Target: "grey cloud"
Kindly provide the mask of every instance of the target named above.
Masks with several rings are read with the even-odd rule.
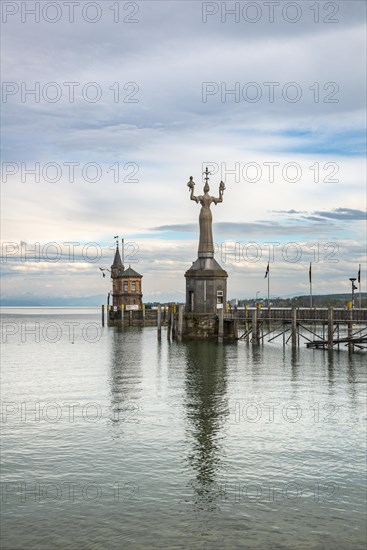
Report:
[[[112,22],[112,11],[107,9],[100,23],[91,25],[77,18],[74,24],[62,22],[54,24],[23,24],[12,18],[3,27],[8,65],[4,61],[3,80],[21,82],[74,81],[85,82],[96,81],[103,86],[103,101],[97,104],[88,104],[82,101],[32,105],[9,99],[4,108],[4,126],[16,130],[17,135],[11,135],[6,148],[31,156],[50,150],[66,150],[102,152],[119,144],[129,148],[130,132],[127,125],[137,128],[132,143],[149,143],[150,135],[140,130],[161,127],[179,134],[207,129],[208,134],[220,125],[223,133],[229,124],[255,129],[260,123],[275,127],[286,117],[290,127],[304,119],[306,127],[312,126],[313,96],[308,87],[315,81],[337,80],[343,94],[339,102],[327,104],[320,101],[317,106],[317,114],[323,113],[331,123],[337,113],[348,113],[364,107],[363,71],[356,71],[356,53],[360,45],[365,9],[363,2],[339,2],[338,24],[315,24],[312,19],[314,2],[302,2],[303,18],[296,24],[285,23],[281,18],[270,25],[263,17],[257,24],[235,23],[233,16],[229,16],[226,23],[221,22],[220,13],[203,24],[201,18],[202,2],[153,2],[139,2],[139,23],[117,25]],[[230,87],[233,82],[298,81],[303,87],[302,101],[291,105],[284,101],[223,104],[219,93],[212,102],[202,103],[201,86],[203,81],[225,82]],[[136,81],[141,87],[139,105],[114,104],[109,86],[114,82]],[[355,40],[344,43],[337,33],[355,28]],[[294,48],[284,48],[284,39],[294,40]],[[324,43],[323,56],[319,55],[320,43]],[[293,145],[304,139],[292,137]],[[308,47],[303,48],[306,34]]]
[[[309,213],[302,210],[273,210],[274,213],[279,214],[307,214],[301,217],[306,220],[318,222],[324,222],[324,223],[328,220],[353,221],[366,220],[366,212],[362,210],[358,210],[354,208],[343,208],[333,208],[333,210],[317,210]]]
[[[306,212],[304,211],[297,210],[291,209],[289,210],[273,210],[272,212],[276,213],[285,214],[301,214]]]
[[[274,235],[283,236],[300,235],[311,232],[316,233],[320,231],[331,230],[335,228],[329,224],[329,228],[322,224],[291,223],[284,224],[273,221],[259,221],[257,222],[222,222],[214,223],[214,232],[221,235],[239,238]],[[167,225],[151,228],[151,230],[158,231],[183,232],[191,232],[198,233],[198,226],[193,224],[175,224],[171,225]]]
[[[290,210],[275,210],[271,212],[282,214],[307,214],[301,217],[310,221],[321,222],[325,222],[328,220],[353,221],[366,220],[366,212],[362,210],[339,207],[328,211],[315,211],[308,213],[304,211]]]
[[[350,221],[365,220],[366,218],[366,212],[361,210],[356,209],[342,208],[337,208],[331,211],[317,211],[314,213],[325,218],[340,220]]]
[[[154,227],[149,230],[155,231],[172,232],[195,232],[198,230],[198,226],[194,224],[174,224],[172,225],[166,225]]]

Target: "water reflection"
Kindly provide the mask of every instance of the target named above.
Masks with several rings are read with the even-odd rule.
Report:
[[[142,361],[142,340],[141,335],[142,329],[139,327],[128,327],[124,328],[116,328],[111,332],[110,375],[110,422],[114,429],[114,436],[119,437],[121,428],[138,422],[139,401],[141,396],[142,388],[142,373],[141,369]]]
[[[299,358],[300,360],[299,353],[299,349],[297,348],[292,348],[291,353],[291,381],[296,383],[299,379]]]
[[[355,357],[348,355],[348,359],[347,379],[348,383],[347,390],[352,404],[355,409],[358,396],[357,390],[358,388],[356,370],[358,367],[355,362]]]
[[[186,397],[185,403],[187,420],[187,431],[189,438],[190,451],[186,459],[196,475],[190,484],[194,492],[194,503],[199,509],[214,510],[217,506],[218,496],[218,479],[220,472],[220,458],[223,454],[221,438],[223,438],[222,427],[228,414],[227,383],[226,346],[203,342],[199,343],[192,342],[186,345],[186,377],[185,381]]]
[[[258,346],[245,347],[245,368],[247,368],[247,365],[250,365],[252,378],[255,383],[261,375],[262,364],[261,359],[263,354],[262,349]]]
[[[327,364],[328,376],[328,380],[330,388],[334,385],[334,351],[332,350],[328,350],[327,353]]]

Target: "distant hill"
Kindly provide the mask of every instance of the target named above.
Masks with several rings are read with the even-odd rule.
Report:
[[[11,298],[4,298],[0,300],[0,305],[4,307],[98,307],[106,303],[107,298],[106,295],[94,295],[83,297],[57,297],[33,298],[29,297]],[[313,295],[313,307],[329,307],[327,306],[341,307],[345,306],[346,302],[351,300],[351,293],[345,293],[341,294]],[[303,307],[309,307],[310,301],[309,295],[300,295],[302,296],[284,297],[272,297],[271,302],[273,306],[284,307],[290,307],[294,306]],[[252,299],[246,299],[238,300],[238,305],[254,305],[256,300]],[[362,293],[362,307],[367,307],[367,293]],[[171,299],[162,300],[162,303],[178,303],[179,300],[175,300],[172,294]],[[359,306],[359,293],[355,294],[355,305]],[[159,302],[150,301],[147,296],[146,303],[154,304]],[[266,303],[266,299],[258,299],[259,302]]]
[[[313,307],[327,307],[331,306],[336,307],[344,307],[347,302],[351,300],[351,293],[343,293],[339,294],[332,294],[314,295],[312,298]],[[287,298],[281,297],[273,297],[269,300],[273,306],[284,307],[291,307],[295,306],[302,307],[309,307],[310,303],[310,299],[309,295],[302,295]],[[251,299],[249,300],[238,300],[238,305],[254,305],[255,299]],[[361,297],[362,307],[367,307],[367,293],[361,293]],[[355,307],[359,305],[359,295],[357,292],[354,296]],[[260,299],[257,301],[267,303],[265,299]]]
[[[58,297],[36,298],[1,298],[0,305],[3,307],[74,307],[97,307],[106,302],[106,295],[94,295],[96,296],[78,297]]]

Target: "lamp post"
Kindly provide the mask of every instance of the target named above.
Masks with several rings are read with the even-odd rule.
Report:
[[[356,288],[358,287],[354,284],[356,280],[356,278],[349,278],[350,282],[351,280],[352,288],[352,309],[354,306],[354,290],[358,289]]]

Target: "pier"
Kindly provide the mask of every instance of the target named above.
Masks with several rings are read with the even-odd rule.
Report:
[[[349,351],[354,351],[354,348],[361,349],[367,349],[367,308],[357,309],[333,308],[269,308],[265,309],[255,308],[247,308],[243,311],[227,313],[226,317],[235,318],[241,331],[237,340],[250,342],[254,345],[275,342],[281,340],[284,346],[290,344],[293,348],[300,347],[304,342],[308,348],[334,350],[335,346],[339,350],[343,347],[347,347]]]
[[[160,304],[153,309],[147,309],[144,305],[141,311],[128,311],[129,315],[125,315],[122,307],[120,326],[157,326],[157,337],[161,339],[162,329],[166,330],[168,340],[185,339],[185,333],[188,327],[191,337],[195,329],[198,339],[202,339],[205,331],[211,335],[210,339],[220,341],[233,340],[234,330],[238,336],[234,340],[250,343],[254,346],[281,342],[285,346],[289,345],[294,348],[304,345],[308,348],[338,350],[347,348],[350,352],[356,349],[367,349],[367,308],[357,309],[333,308],[262,308],[248,307],[242,310],[225,311],[219,308],[217,315],[186,313],[184,304]],[[104,324],[104,306],[102,306],[102,324]],[[111,307],[107,307],[107,317]]]

